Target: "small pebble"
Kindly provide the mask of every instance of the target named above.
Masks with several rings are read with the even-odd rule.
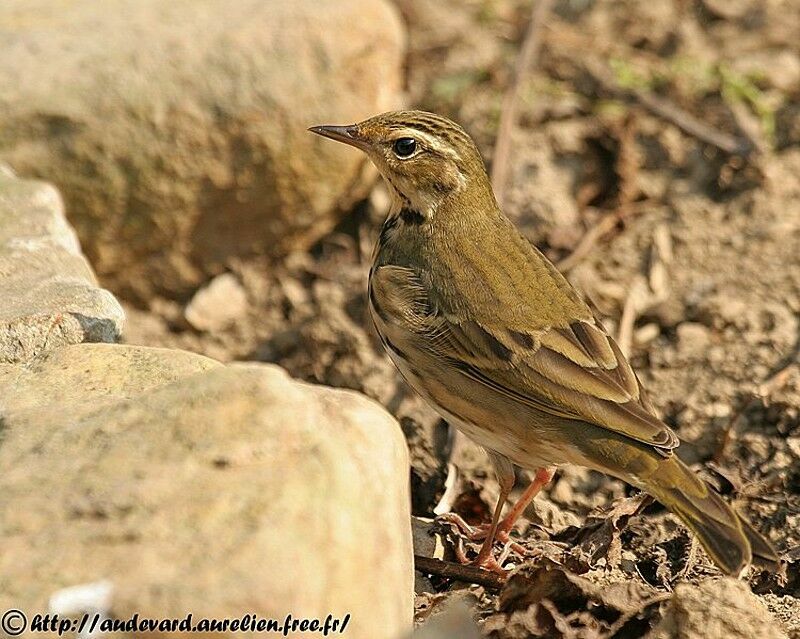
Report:
[[[238,319],[244,316],[247,310],[247,296],[239,281],[229,272],[216,277],[208,284],[196,292],[194,296],[184,310],[184,317],[191,326],[198,330],[208,332],[225,329]]]

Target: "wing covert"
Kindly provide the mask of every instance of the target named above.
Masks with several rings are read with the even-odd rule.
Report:
[[[370,294],[372,304],[385,320],[411,332],[419,344],[441,359],[443,367],[450,366],[507,397],[559,417],[586,421],[655,447],[665,454],[678,445],[678,438],[654,413],[634,372],[614,341],[594,319],[579,319],[566,326],[521,330],[518,324],[513,330],[503,325],[503,311],[498,309],[492,321],[479,321],[460,312],[450,313],[440,298],[435,301],[422,275],[413,269],[395,266],[380,266],[373,272]]]

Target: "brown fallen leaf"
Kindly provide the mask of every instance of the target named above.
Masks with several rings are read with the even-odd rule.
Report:
[[[646,494],[642,493],[615,501],[608,510],[589,516],[583,526],[566,528],[553,538],[558,541],[566,541],[574,545],[570,554],[575,563],[571,567],[582,572],[592,568],[603,558],[609,566],[618,566],[621,560],[621,546],[619,535],[626,525],[630,517],[641,509],[650,498]]]
[[[656,618],[653,611],[643,611],[643,603],[652,599],[655,592],[632,581],[601,586],[573,573],[554,561],[543,558],[531,564],[525,565],[511,575],[498,600],[498,613],[489,617],[484,624],[485,635],[494,639],[511,639],[534,636],[553,637],[559,639],[588,639],[606,637],[614,624],[620,621],[624,624],[638,616],[647,617],[641,624]]]

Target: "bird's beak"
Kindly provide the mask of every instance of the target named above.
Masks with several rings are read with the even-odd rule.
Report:
[[[366,142],[363,138],[359,137],[357,127],[354,125],[344,126],[324,125],[311,127],[308,130],[316,134],[353,146],[362,150],[366,150],[367,146]]]

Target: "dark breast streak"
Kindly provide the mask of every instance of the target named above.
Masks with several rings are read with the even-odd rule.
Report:
[[[411,225],[419,225],[423,223],[425,219],[423,215],[418,211],[411,208],[404,207],[400,210],[399,215],[400,219],[405,223]]]
[[[404,206],[397,212],[389,214],[382,225],[373,256],[373,264],[370,270],[368,284],[368,306],[377,332],[385,348],[401,358],[405,358],[405,354],[394,344],[388,339],[381,325],[392,321],[390,314],[380,302],[376,293],[373,278],[374,271],[377,266],[377,258],[386,247],[390,248],[398,239],[398,233],[403,233],[403,227],[418,227],[426,221],[424,215],[416,210],[406,201]],[[384,296],[387,291],[383,291]]]
[[[388,215],[381,228],[377,243],[373,257],[376,257],[393,239],[394,234],[403,230],[399,228],[401,224],[409,226],[419,226],[424,223],[425,217],[418,211],[408,206],[404,206],[396,213]]]
[[[381,228],[378,240],[378,245],[377,249],[378,251],[389,241],[391,234],[397,227],[400,222],[399,216],[391,215],[386,218]]]

